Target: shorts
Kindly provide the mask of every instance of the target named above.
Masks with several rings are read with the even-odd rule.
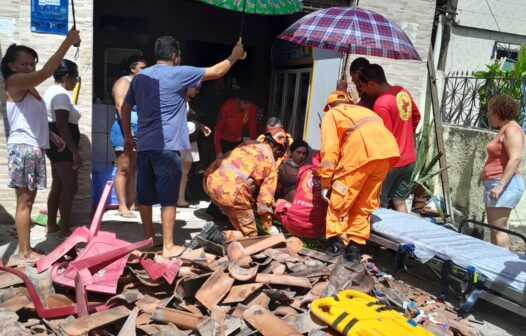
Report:
[[[52,163],[65,162],[72,162],[73,160],[72,152],[66,147],[62,152],[59,152],[58,149],[53,142],[50,142],[50,148],[46,150],[46,154],[49,159]],[[68,127],[69,131],[72,136],[73,141],[78,148],[80,141],[80,132],[78,124],[68,123]],[[56,126],[56,122],[51,122],[53,123],[49,123],[49,130],[55,133],[60,136],[60,132],[58,130]]]
[[[25,144],[8,144],[8,187],[19,189],[26,188],[32,191],[37,190],[41,190],[46,188],[46,166],[44,150],[38,147]]]
[[[386,208],[387,208],[390,199],[399,200],[405,200],[411,195],[412,191],[412,177],[415,166],[415,163],[412,163],[401,167],[397,167],[390,170],[382,184],[382,188],[380,196],[380,206]]]
[[[198,147],[197,142],[194,141],[190,143],[191,148],[190,149],[180,150],[181,158],[183,161],[188,162],[196,162],[200,161],[200,159]]]
[[[122,151],[124,144],[123,132],[121,124],[117,117],[116,117],[110,131],[110,141],[115,151]],[[138,133],[137,119],[138,119],[136,110],[132,110],[131,117],[131,127],[134,139],[134,143],[137,144],[137,131]]]
[[[502,193],[497,200],[490,199],[489,194],[492,189],[500,182],[500,178],[489,180],[483,181],[484,187],[484,193],[483,195],[484,203],[487,207],[494,208],[508,208],[512,209],[516,207],[520,200],[523,194],[525,187],[524,180],[522,175],[514,175],[512,178],[504,188]]]
[[[177,151],[165,150],[154,150],[150,151],[139,151],[137,154],[137,180],[136,185],[137,195],[136,200],[139,205],[150,205],[161,204],[161,206],[176,206],[178,199],[179,188],[182,174],[182,161]]]

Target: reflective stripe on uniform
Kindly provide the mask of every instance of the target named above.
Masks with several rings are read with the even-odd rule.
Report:
[[[246,180],[251,176],[247,174],[242,171],[238,168],[230,164],[222,161],[220,166],[225,169],[232,172]]]
[[[382,122],[383,124],[383,120],[381,118],[377,117],[365,117],[355,122],[351,120],[353,122],[353,126],[351,126],[345,129],[342,135],[345,136],[347,136],[355,130],[364,124],[370,122]]]
[[[320,166],[320,167],[325,168],[327,168],[332,169],[336,167],[336,164],[334,162],[326,161],[321,161]]]
[[[268,144],[264,143],[260,143],[260,144],[255,145],[259,148],[272,160],[272,163],[274,163],[276,162],[274,156],[274,155],[270,149],[269,150]]]

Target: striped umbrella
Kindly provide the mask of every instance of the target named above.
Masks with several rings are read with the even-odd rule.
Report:
[[[411,41],[401,28],[383,16],[375,12],[357,7],[333,7],[313,12],[301,18],[280,34],[278,38],[302,45],[330,50],[347,54],[357,54],[395,59],[422,60]]]

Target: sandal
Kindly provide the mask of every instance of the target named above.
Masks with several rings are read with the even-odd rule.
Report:
[[[137,218],[137,215],[133,212],[132,211],[128,212],[122,212],[118,211],[117,214],[117,215],[122,217],[125,218]]]

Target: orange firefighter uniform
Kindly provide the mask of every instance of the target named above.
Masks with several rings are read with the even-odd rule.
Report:
[[[253,207],[255,202],[257,206],[257,211],[264,227],[270,228],[274,203],[274,196],[277,185],[277,172],[276,161],[270,145],[264,142],[247,142],[237,147],[226,157],[217,160],[205,171],[205,190],[211,199],[229,219],[234,228],[241,233],[241,237],[228,235],[236,234],[229,232],[225,232],[226,240],[240,238],[244,236],[257,236],[257,231]],[[252,196],[258,191],[257,201]]]
[[[322,188],[330,188],[330,193],[326,224],[326,238],[338,236],[347,244],[352,241],[358,244],[365,244],[370,235],[370,215],[379,205],[379,194],[382,182],[390,169],[395,165],[399,158],[399,152],[397,143],[391,132],[385,127],[381,118],[372,111],[366,108],[351,104],[347,94],[336,91],[329,96],[321,126],[321,161],[319,169]]]

